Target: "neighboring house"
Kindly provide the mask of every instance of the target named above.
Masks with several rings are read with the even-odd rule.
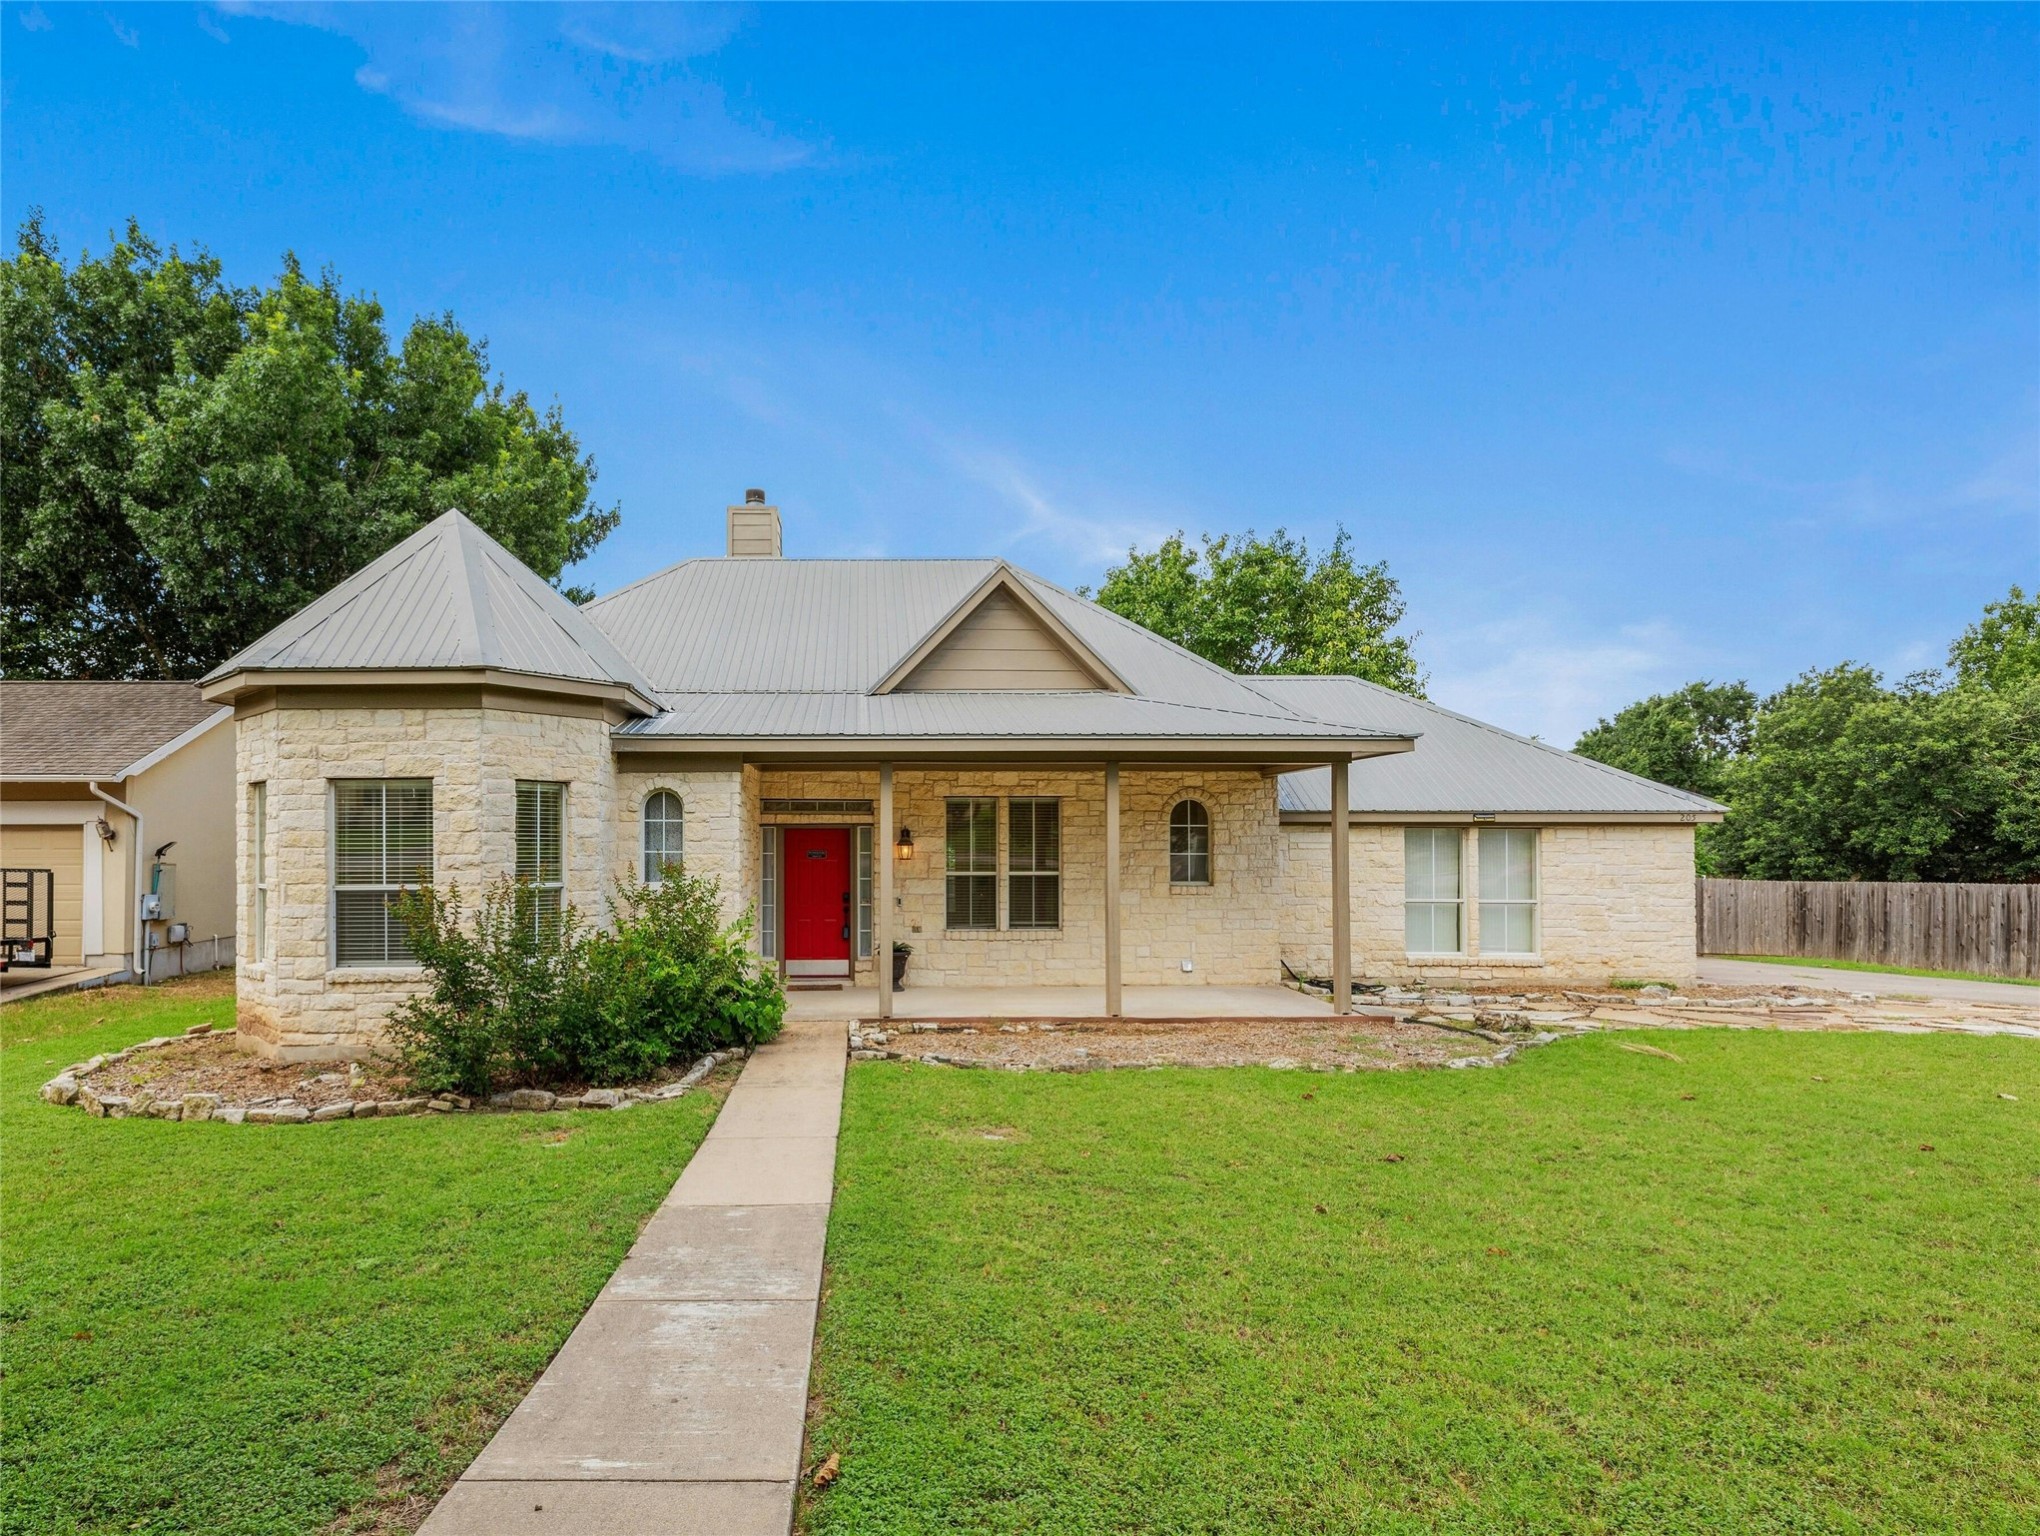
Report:
[[[781,558],[779,514],[755,493],[729,512],[729,558],[687,561],[576,609],[461,515],[448,512],[204,679],[206,696],[236,709],[243,924],[239,1007],[245,1040],[293,1056],[357,1054],[371,1045],[389,1008],[420,984],[390,905],[408,887],[525,880],[543,909],[569,902],[599,918],[618,877],[656,878],[669,862],[718,878],[731,916],[750,914],[760,949],[789,979],[844,978],[875,985],[889,1010],[891,969],[872,960],[908,943],[914,982],[1099,986],[1116,1013],[1123,984],[1276,984],[1284,961],[1342,971],[1330,838],[1310,827],[1297,775],[1352,770],[1359,973],[1383,978],[1509,966],[1553,977],[1692,973],[1691,827],[1720,808],[1346,681],[1233,676],[1108,611],[998,560],[797,560]],[[1442,780],[1467,789],[1464,804],[1417,810],[1370,797],[1370,778],[1393,765],[1396,785]],[[1493,811],[1528,835],[1489,849],[1454,824]],[[1584,822],[1568,776],[1624,788]],[[1362,817],[1424,828],[1422,882],[1404,871],[1415,845]],[[1508,877],[1493,917],[1473,898],[1484,867]],[[1481,750],[1463,765],[1455,757],[1455,727],[1478,732]],[[1590,861],[1574,856],[1575,828],[1604,830]],[[1530,947],[1498,959],[1498,932]]]
[[[0,866],[14,924],[51,930],[51,966],[113,973],[106,980],[130,979],[145,968],[152,978],[232,963],[236,922],[235,748],[231,709],[205,699],[192,682],[51,682],[0,680]],[[24,880],[22,871],[48,871],[54,900],[45,914],[40,879]],[[21,906],[33,884],[33,911]],[[31,968],[16,977],[54,974]]]

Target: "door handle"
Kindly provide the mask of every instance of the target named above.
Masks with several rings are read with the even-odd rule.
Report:
[[[850,938],[850,930],[849,925],[845,924],[841,931],[841,938],[846,941]]]

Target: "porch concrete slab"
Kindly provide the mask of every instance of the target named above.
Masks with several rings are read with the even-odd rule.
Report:
[[[506,1532],[557,1536],[787,1536],[792,1524],[847,1050],[847,1025],[840,1021],[799,1020],[749,1059],[724,1109],[660,1209],[541,1378],[421,1528],[421,1536]]]
[[[973,1019],[1088,1019],[1106,1016],[1103,987],[910,987],[894,993],[895,1021]],[[1319,1018],[1332,1015],[1330,1002],[1281,986],[1221,986],[1185,985],[1124,987],[1121,1003],[1124,1017],[1154,1020],[1195,1020],[1251,1018]],[[789,997],[789,1014],[804,1021],[831,1018],[872,1020],[877,1014],[877,989],[866,987],[829,994],[796,994]]]
[[[620,1300],[811,1300],[818,1297],[828,1215],[826,1204],[762,1206],[668,1205],[656,1214],[605,1289],[605,1295]]]
[[[426,1528],[434,1536],[548,1536],[564,1531],[601,1533],[605,1536],[671,1536],[677,1532],[712,1532],[719,1536],[787,1536],[795,1488],[792,1482],[714,1482],[464,1481],[457,1482],[432,1515]]]
[[[466,1474],[468,1480],[792,1481],[799,1475],[806,1386],[816,1307],[814,1300],[679,1302],[610,1299],[605,1293],[593,1306],[545,1374]]]
[[[726,1136],[739,1139],[769,1136],[810,1137],[836,1135],[840,1121],[842,1094],[839,1086],[821,1087],[755,1087],[747,1093],[740,1084],[721,1108],[717,1122]]]
[[[713,1137],[704,1141],[668,1198],[667,1206],[740,1205],[744,1206],[828,1204],[832,1193],[836,1138],[832,1135],[803,1137]]]

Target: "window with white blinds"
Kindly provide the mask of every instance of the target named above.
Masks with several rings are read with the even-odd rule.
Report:
[[[258,963],[268,960],[268,921],[270,878],[267,825],[267,782],[250,785],[250,840],[251,887],[253,895],[252,926],[252,959]]]
[[[1451,827],[1408,827],[1405,832],[1406,947],[1409,954],[1459,954],[1463,946],[1461,862],[1463,838],[1459,829]]]
[[[533,927],[540,938],[549,938],[557,932],[563,899],[563,809],[565,784],[552,782],[518,781],[516,785],[516,880],[524,890]]]
[[[946,801],[945,875],[946,895],[946,926],[951,929],[991,929],[997,927],[997,799],[988,798],[953,798]]]
[[[1537,831],[1533,828],[1482,828],[1478,835],[1478,880],[1480,891],[1478,944],[1482,953],[1532,955],[1538,951],[1538,898]]]
[[[392,909],[401,893],[431,884],[433,873],[433,816],[432,783],[429,779],[401,780],[335,780],[331,784],[334,963],[341,967],[414,964],[403,926]]]
[[[657,884],[662,880],[667,866],[679,867],[683,860],[684,807],[679,796],[668,790],[657,790],[644,803],[642,821],[643,879],[646,884]]]
[[[1054,929],[1060,924],[1060,865],[1059,800],[1048,798],[1015,798],[1009,801],[1008,894],[1008,926],[1013,929]]]

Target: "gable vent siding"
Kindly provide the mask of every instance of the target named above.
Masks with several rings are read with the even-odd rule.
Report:
[[[899,685],[900,691],[956,691],[1097,690],[1098,683],[1039,622],[1007,594],[994,591]]]

